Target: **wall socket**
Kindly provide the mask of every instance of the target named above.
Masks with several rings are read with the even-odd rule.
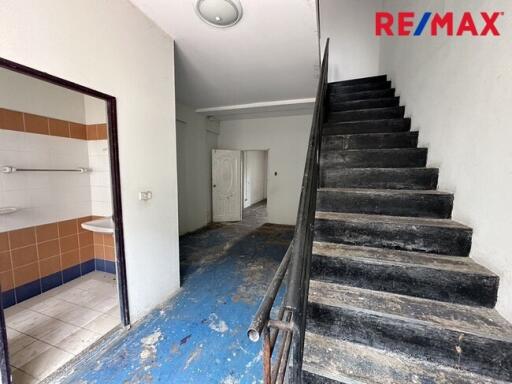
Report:
[[[141,191],[143,192],[139,192],[139,200],[142,201],[147,201],[151,199],[152,199],[152,192],[150,191]]]

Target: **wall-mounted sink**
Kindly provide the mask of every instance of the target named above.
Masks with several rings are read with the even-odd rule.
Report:
[[[114,223],[112,219],[113,218],[106,218],[104,219],[100,219],[89,221],[90,222],[85,222],[81,224],[82,228],[90,231],[99,233],[108,234],[113,234],[114,232]]]

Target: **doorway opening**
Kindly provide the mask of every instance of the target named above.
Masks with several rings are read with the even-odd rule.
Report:
[[[0,321],[2,328],[2,382],[12,383],[39,382],[45,379],[114,329],[129,322],[124,254],[115,98],[0,58],[0,273],[1,295]]]
[[[212,153],[212,200],[213,222],[237,222],[243,219],[245,211],[256,205],[266,208],[268,184],[268,150],[228,150],[214,149]],[[266,209],[260,209],[259,212],[264,212],[266,217]]]
[[[243,173],[243,211],[242,216],[244,219],[247,214],[255,214],[259,217],[266,217],[268,168],[268,151],[264,150],[248,150],[242,152],[243,156]]]

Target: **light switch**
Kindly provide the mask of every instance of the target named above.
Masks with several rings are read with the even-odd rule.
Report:
[[[147,201],[151,199],[152,199],[152,192],[150,191],[142,191],[144,192],[139,192],[139,200],[142,201]]]

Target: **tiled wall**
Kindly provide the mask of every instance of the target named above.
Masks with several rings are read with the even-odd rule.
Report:
[[[12,206],[20,209],[14,214],[0,216],[0,232],[71,219],[91,215],[112,216],[110,177],[106,124],[86,125],[43,117],[4,109],[0,109],[0,165],[10,165],[20,168],[66,168],[87,167],[92,168],[91,174],[46,172],[33,172],[6,174],[0,174],[0,207]]]
[[[103,216],[105,217],[112,216],[111,179],[109,159],[108,144],[107,140],[88,141],[88,148],[89,166],[95,171],[90,174],[91,194],[91,214],[95,216]]]
[[[106,140],[108,136],[107,124],[101,124],[87,125],[79,123],[51,118],[37,115],[0,108],[0,129],[22,132],[77,139],[84,140]]]
[[[108,234],[104,234],[94,233],[93,238],[94,247],[95,269],[101,271],[112,273],[116,273],[115,266],[116,257],[115,254],[115,245],[113,236]]]
[[[99,270],[115,274],[115,256],[113,235],[98,235],[83,229],[80,224],[94,218],[89,216],[75,219],[0,233],[0,279],[4,308],[27,299],[95,270]]]
[[[11,215],[0,215],[0,279],[4,308],[95,270],[115,273],[114,241],[112,236],[95,235],[82,229],[80,224],[97,216],[112,216],[109,160],[106,124],[82,124],[0,108],[0,165],[9,165],[21,168],[65,168],[88,167],[92,169],[91,174],[46,172],[35,172],[0,174],[0,207],[13,206],[20,209]]]

